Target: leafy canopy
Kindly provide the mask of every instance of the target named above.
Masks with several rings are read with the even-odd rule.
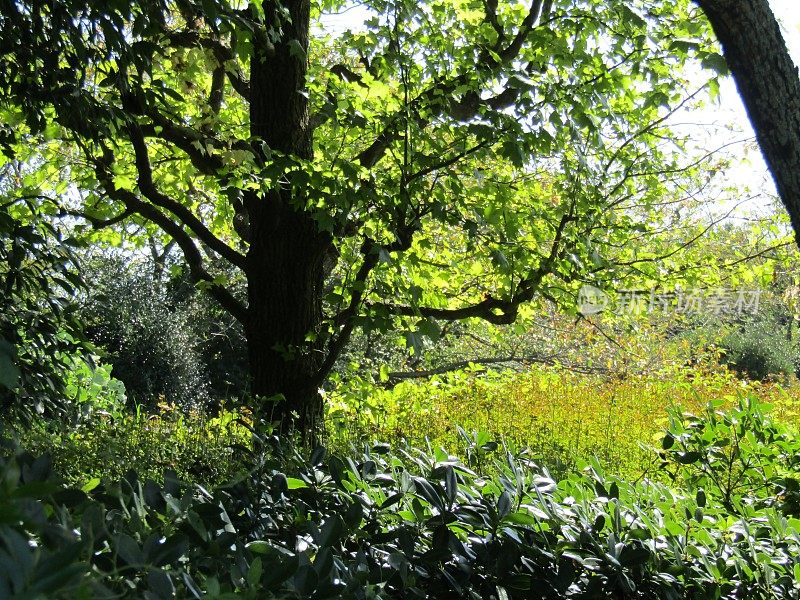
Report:
[[[17,195],[36,194],[52,214],[80,214],[104,242],[134,242],[156,234],[179,244],[193,277],[241,320],[248,309],[230,291],[215,261],[224,260],[252,275],[248,198],[267,203],[274,189],[290,193],[295,209],[330,235],[324,323],[308,337],[328,343],[327,352],[334,357],[355,326],[404,329],[410,347],[438,332],[437,320],[479,317],[500,325],[515,320],[522,304],[540,296],[562,304],[573,304],[576,290],[585,279],[613,289],[631,281],[655,283],[676,272],[700,278],[701,270],[681,271],[681,252],[702,230],[685,222],[676,232],[665,226],[664,203],[689,198],[703,182],[703,161],[685,160],[682,141],[668,130],[669,115],[696,96],[683,71],[689,61],[721,72],[725,65],[712,46],[707,26],[689,2],[569,0],[524,3],[469,0],[416,2],[371,0],[360,5],[367,16],[363,26],[340,33],[325,31],[323,14],[350,6],[328,0],[308,6],[314,25],[310,42],[297,32],[306,2],[81,1],[7,2],[0,13],[3,49],[0,68],[3,155],[43,166],[16,190]],[[299,123],[313,132],[311,153],[279,151],[254,134],[252,72],[285,51],[307,68],[296,92],[308,99],[309,115]]]

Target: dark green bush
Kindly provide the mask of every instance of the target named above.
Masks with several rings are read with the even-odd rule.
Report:
[[[798,364],[798,353],[792,343],[786,339],[784,331],[768,320],[750,322],[724,336],[720,343],[723,353],[723,361],[739,374],[753,380],[766,380],[771,377],[779,377],[784,378],[794,373]]]
[[[522,455],[505,454],[496,444],[486,443],[469,455],[489,465],[490,476],[441,452],[397,451],[378,445],[348,459],[328,455],[320,448],[306,461],[271,438],[268,452],[251,456],[252,471],[235,482],[213,491],[187,487],[168,472],[162,484],[140,480],[131,473],[118,482],[92,483],[82,490],[66,489],[48,479],[48,460],[10,451],[0,465],[0,597],[259,598],[447,598],[487,599],[572,598],[673,599],[798,598],[800,567],[800,521],[785,518],[778,507],[753,500],[742,487],[737,514],[723,506],[710,478],[704,490],[679,490],[647,481],[634,484],[603,476],[596,465],[557,483]],[[700,434],[671,433],[678,465],[695,465],[678,442],[706,439],[707,427]],[[753,453],[771,439],[755,435]],[[787,449],[799,450],[796,440],[787,436]],[[766,488],[758,487],[752,497],[766,498]]]
[[[149,260],[134,261],[121,257],[95,257],[87,263],[86,276],[91,291],[81,310],[90,338],[106,351],[106,360],[112,364],[114,377],[124,382],[129,401],[152,408],[162,399],[186,407],[207,405],[210,399],[218,401],[242,396],[247,390],[246,346],[241,330],[235,320],[178,275],[172,279]]]
[[[183,306],[175,304],[169,296],[164,282],[156,278],[146,262],[138,263],[122,257],[95,258],[87,263],[86,278],[90,286],[90,295],[81,310],[88,336],[108,353],[105,358],[113,367],[113,376],[124,383],[128,400],[152,408],[160,401],[174,402],[184,406],[204,405],[209,399],[203,364],[196,349],[196,340],[189,316]]]

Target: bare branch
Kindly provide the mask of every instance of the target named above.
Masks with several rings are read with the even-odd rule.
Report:
[[[524,366],[528,366],[532,364],[557,365],[573,372],[589,374],[596,373],[605,373],[609,371],[602,367],[589,367],[565,363],[562,357],[554,354],[546,356],[536,355],[519,355],[514,354],[500,357],[481,357],[450,363],[431,369],[414,371],[388,372],[388,380],[391,386],[404,380],[427,378],[463,369],[473,365],[487,366],[501,364],[516,364]]]

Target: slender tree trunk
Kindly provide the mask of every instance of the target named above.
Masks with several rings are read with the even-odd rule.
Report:
[[[312,377],[322,363],[318,342],[308,340],[319,328],[322,316],[321,303],[324,278],[323,259],[331,244],[330,237],[320,233],[315,221],[303,210],[304,202],[288,187],[278,186],[266,194],[251,194],[246,198],[250,243],[247,259],[248,293],[248,319],[245,329],[248,346],[253,395],[266,399],[281,394],[285,400],[264,406],[265,416],[279,422],[283,431],[296,426],[305,436],[312,435],[321,414],[321,401]],[[306,58],[297,48],[308,49],[310,1],[306,0],[284,0],[280,3],[290,11],[291,21],[279,16],[277,2],[263,2],[268,26],[283,29],[283,37],[273,45],[265,36],[254,36],[250,71],[251,99],[250,105],[251,135],[262,139],[271,150],[305,159],[312,158],[312,143],[307,99],[303,93],[307,67]]]
[[[800,81],[797,68],[790,57],[776,20],[770,8],[768,0],[696,0],[708,18],[722,46],[724,55],[735,80],[765,158],[775,181],[778,192],[790,215],[796,241],[800,246]]]

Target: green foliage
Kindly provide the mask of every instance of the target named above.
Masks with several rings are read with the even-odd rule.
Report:
[[[743,377],[762,381],[772,377],[785,378],[794,374],[800,364],[800,356],[794,344],[786,338],[783,327],[778,327],[776,323],[763,320],[753,320],[730,332],[722,338],[719,344],[723,352],[723,361]]]
[[[162,403],[153,413],[141,407],[118,407],[113,413],[106,410],[90,409],[86,402],[77,422],[49,421],[15,428],[24,446],[34,453],[50,455],[58,473],[70,483],[80,486],[92,479],[104,477],[120,478],[133,467],[144,478],[160,479],[166,469],[174,469],[181,479],[209,486],[231,480],[246,464],[242,452],[251,444],[247,417],[238,412],[222,409],[216,417],[196,409],[190,410]]]
[[[52,414],[65,409],[63,376],[73,362],[72,354],[81,348],[81,333],[75,313],[74,295],[84,286],[77,274],[73,240],[63,236],[61,232],[35,211],[28,212],[27,207],[20,208],[5,200],[4,193],[0,197],[0,405],[6,414],[10,411],[28,417],[45,412]]]
[[[187,488],[169,471],[161,484],[138,479],[133,473],[118,481],[90,481],[81,490],[64,488],[48,477],[49,462],[9,448],[0,462],[0,514],[14,517],[0,520],[0,595],[18,597],[234,598],[532,598],[648,598],[683,599],[788,598],[797,596],[800,570],[800,522],[762,501],[764,489],[741,489],[739,512],[727,510],[712,479],[704,481],[704,490],[675,488],[652,482],[630,483],[605,476],[597,464],[558,482],[536,466],[525,453],[514,455],[489,439],[471,447],[469,462],[461,462],[442,450],[426,452],[378,445],[344,459],[317,448],[307,461],[273,439],[266,442],[267,453],[257,452],[253,470],[233,484],[213,490]],[[769,459],[769,436],[755,442],[751,449]],[[726,422],[736,422],[738,413],[730,413]],[[681,464],[686,454],[675,454]],[[477,456],[488,470],[478,467]]]
[[[783,426],[771,419],[768,413],[771,407],[750,396],[740,400],[737,407],[721,411],[719,402],[710,402],[705,411],[698,416],[675,409],[670,410],[670,426],[662,442],[664,458],[675,467],[672,477],[693,490],[705,490],[705,494],[715,494],[729,512],[745,515],[749,507],[778,506],[786,515],[800,516],[800,440]]]
[[[362,3],[364,26],[336,34],[316,27],[323,9],[345,8],[348,2],[298,3],[235,3],[224,0],[41,2],[23,0],[0,7],[0,22],[10,51],[0,58],[0,96],[4,120],[17,126],[3,130],[3,155],[44,166],[33,182],[43,203],[107,229],[93,239],[137,245],[154,236],[181,249],[192,276],[249,330],[254,367],[268,371],[252,379],[277,388],[257,391],[263,397],[322,383],[354,330],[398,329],[415,353],[442,331],[439,322],[474,317],[498,324],[512,323],[529,303],[544,297],[573,311],[576,291],[587,280],[606,288],[702,278],[707,267],[684,252],[706,227],[685,215],[695,213],[695,201],[686,201],[674,215],[664,211],[678,196],[690,198],[712,178],[709,157],[686,157],[681,136],[670,130],[670,116],[696,101],[686,74],[705,64],[714,83],[722,63],[705,22],[689,0],[661,3],[644,0],[577,0],[568,2],[496,3],[397,0]],[[223,260],[249,280],[247,304],[210,265]],[[66,181],[80,189],[74,206],[63,206]],[[139,394],[122,369],[116,369],[133,396]],[[299,367],[284,368],[288,353]]]
[[[66,375],[65,382],[65,393],[71,409],[68,414],[78,422],[100,415],[116,418],[123,416],[126,406],[126,398],[124,384],[112,376],[112,369],[110,365],[94,362],[92,366],[85,361],[76,359]]]
[[[400,444],[446,446],[463,456],[465,446],[455,427],[487,433],[492,438],[500,438],[514,448],[530,448],[537,460],[558,476],[574,471],[580,461],[596,456],[607,471],[619,476],[636,477],[654,469],[653,456],[644,446],[651,445],[667,423],[663,408],[674,405],[699,412],[711,399],[734,405],[739,395],[750,393],[777,404],[784,413],[797,404],[797,387],[784,388],[775,384],[742,383],[725,371],[704,370],[711,365],[696,365],[691,369],[671,368],[663,373],[619,378],[574,373],[562,368],[532,367],[524,373],[457,373],[427,381],[406,381],[387,389],[352,376],[326,395],[328,444],[337,449],[375,439]],[[797,415],[787,415],[791,423],[798,423]]]

